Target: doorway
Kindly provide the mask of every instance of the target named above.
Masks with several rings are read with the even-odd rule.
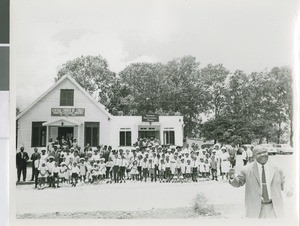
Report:
[[[68,137],[70,141],[71,140],[72,140],[74,136],[74,127],[58,127],[58,137],[60,141],[62,137],[62,135],[65,139],[66,141]]]
[[[139,139],[142,138],[147,138],[149,139],[153,137],[154,138],[160,139],[160,131],[139,131]]]

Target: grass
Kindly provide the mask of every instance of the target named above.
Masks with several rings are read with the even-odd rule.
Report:
[[[203,193],[199,193],[195,198],[193,201],[193,206],[192,204],[193,210],[194,212],[200,216],[216,216],[220,214],[216,212],[214,206],[211,204],[209,204],[207,199]]]

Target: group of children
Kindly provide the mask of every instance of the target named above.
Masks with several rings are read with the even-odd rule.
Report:
[[[181,147],[172,148],[157,146],[155,147],[139,148],[123,151],[122,149],[116,150],[111,150],[99,148],[95,150],[91,149],[82,153],[75,149],[67,147],[55,150],[55,153],[50,154],[43,150],[39,157],[35,162],[36,172],[36,179],[35,188],[42,188],[47,185],[54,188],[62,186],[76,186],[78,182],[95,184],[100,183],[125,183],[126,181],[177,182],[197,182],[201,177],[201,180],[218,180],[218,176],[222,176],[226,175],[230,167],[229,156],[225,148],[221,149],[217,148],[210,150],[193,150]]]

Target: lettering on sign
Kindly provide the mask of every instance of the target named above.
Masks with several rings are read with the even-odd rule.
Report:
[[[157,114],[145,114],[147,115],[142,115],[142,122],[158,122],[159,120],[159,115]]]
[[[83,108],[51,108],[51,116],[70,116],[74,117],[79,116],[85,116],[85,109]]]

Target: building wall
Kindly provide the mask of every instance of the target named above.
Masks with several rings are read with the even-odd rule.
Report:
[[[99,144],[105,144],[109,143],[110,125],[109,117],[100,109],[83,93],[68,79],[65,79],[42,99],[37,103],[23,115],[19,118],[18,123],[18,139],[17,148],[19,149],[22,144],[27,152],[32,153],[31,141],[32,127],[32,121],[45,121],[52,120],[59,117],[51,116],[51,108],[68,108],[68,106],[60,106],[60,89],[74,89],[74,106],[70,106],[69,108],[85,108],[85,116],[75,117],[68,117],[72,120],[81,122],[79,129],[80,132],[79,137],[78,144],[83,147],[84,137],[84,122],[89,121],[100,122],[100,129]]]
[[[132,144],[137,141],[138,137],[138,125],[150,125],[150,122],[142,122],[142,116],[114,116],[111,125],[112,127],[110,137],[111,135],[111,144],[113,148],[118,148],[120,143],[119,134],[120,131],[131,131],[132,137]],[[159,116],[159,122],[152,122],[151,125],[155,126],[160,124],[160,141],[163,142],[163,130],[171,130],[175,131],[175,145],[182,146],[183,144],[183,116]]]

